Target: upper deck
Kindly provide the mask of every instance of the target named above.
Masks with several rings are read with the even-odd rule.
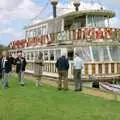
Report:
[[[39,36],[42,35],[58,32],[62,32],[61,31],[73,29],[81,27],[96,27],[100,28],[103,27],[107,27],[109,26],[110,28],[110,24],[109,19],[115,16],[115,13],[113,11],[109,10],[81,10],[83,11],[72,12],[65,14],[54,19],[44,20],[46,21],[41,21],[40,23],[34,24],[27,26],[23,29],[25,29],[26,36],[25,36],[26,38]],[[107,24],[106,22],[107,20]]]
[[[65,43],[65,42],[69,43],[70,41],[73,43],[77,43],[78,39],[81,43],[79,44],[83,43],[87,44],[87,42],[94,44],[92,43],[94,42],[98,42],[102,41],[103,42],[107,42],[111,43],[115,41],[115,45],[116,43],[118,44],[120,40],[119,41],[120,35],[120,30],[119,28],[115,29],[116,28],[111,28],[109,23],[109,19],[115,16],[115,14],[113,11],[109,10],[106,10],[101,9],[97,10],[84,10],[75,12],[71,12],[58,17],[54,19],[45,20],[45,21],[36,24],[30,25],[25,27],[25,40],[19,41],[18,41],[11,43],[14,49],[16,48],[20,48],[34,46],[41,46],[46,45],[52,43],[56,43],[54,44],[61,43]],[[107,26],[106,23],[105,23],[107,20]]]

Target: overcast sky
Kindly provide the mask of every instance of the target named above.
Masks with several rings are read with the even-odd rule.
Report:
[[[51,6],[49,0],[1,0],[0,3],[0,43],[7,45],[8,45],[10,41],[24,38],[24,33],[23,29],[25,25],[27,25],[44,18],[48,17],[52,15],[52,11]],[[86,9],[95,8],[99,6],[96,4],[93,6],[90,5],[89,1],[100,1],[106,9],[110,9],[116,12],[116,17],[112,20],[113,24],[111,24],[115,27],[120,27],[120,0],[82,0],[81,9],[84,8]],[[69,7],[72,11],[72,7],[73,6],[69,5],[71,0],[59,0],[60,4],[59,3],[58,7]],[[61,10],[59,10],[59,15],[61,11],[64,12]],[[67,10],[63,11],[66,12],[66,11]],[[38,16],[40,17],[35,17]]]

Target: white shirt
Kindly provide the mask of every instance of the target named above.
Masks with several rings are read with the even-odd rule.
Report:
[[[7,61],[5,56],[2,60],[2,67],[5,68],[5,62]]]
[[[73,63],[74,69],[83,69],[84,65],[84,63],[82,59],[80,57],[76,56],[74,59],[74,65]]]

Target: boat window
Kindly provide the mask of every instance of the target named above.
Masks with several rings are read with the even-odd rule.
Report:
[[[106,46],[93,46],[92,48],[93,56],[95,61],[106,61],[110,60],[108,53],[108,50]]]
[[[61,50],[56,50],[56,59],[58,59],[61,55]]]
[[[27,55],[27,60],[30,60],[30,57],[28,52]]]
[[[111,56],[113,61],[120,61],[120,46],[111,46],[109,47],[110,49]]]
[[[42,28],[42,33],[43,35],[47,34],[47,29],[46,25],[43,25]]]
[[[38,35],[41,35],[42,33],[42,32],[41,28],[38,28]]]
[[[43,59],[43,53],[42,52],[38,52],[38,58],[39,60]]]
[[[50,50],[50,60],[54,60],[55,56],[54,58],[54,50]]]
[[[39,52],[35,51],[35,61],[38,57],[38,53]]]
[[[32,52],[31,52],[31,59],[32,61],[34,57],[34,53]]]
[[[48,58],[48,51],[44,51],[44,60],[46,60],[47,62]]]
[[[29,37],[33,37],[33,30],[31,30],[29,36]]]
[[[25,59],[27,59],[27,54],[25,52],[24,55]]]
[[[75,53],[78,53],[81,59],[82,59],[87,62],[87,61],[91,61],[92,60],[91,57],[90,51],[89,47],[78,47],[80,48],[76,48]]]
[[[74,51],[68,51],[68,58],[69,60],[73,60],[74,55]]]
[[[87,27],[105,27],[105,20],[104,16],[88,16],[86,17],[87,21],[86,19],[87,23]]]

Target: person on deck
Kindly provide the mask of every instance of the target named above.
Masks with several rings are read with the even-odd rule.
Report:
[[[2,84],[3,88],[8,88],[9,86],[8,82],[9,74],[11,71],[11,62],[7,52],[5,51],[3,51],[1,56],[0,59],[0,71],[1,75],[0,76],[2,79]]]
[[[26,63],[26,59],[22,56],[22,51],[18,51],[17,54],[18,52],[18,56],[15,61],[16,67],[16,72],[18,75],[18,79],[20,83],[21,86],[24,86],[25,82],[24,84],[24,74],[27,62]]]
[[[84,63],[82,59],[80,58],[78,53],[75,53],[75,57],[73,63],[74,71],[74,75],[75,87],[75,91],[82,91],[82,87],[81,74],[82,70],[84,67]]]
[[[66,54],[64,54],[59,58],[58,59],[56,63],[56,67],[58,70],[59,79],[58,82],[58,90],[62,90],[62,79],[63,81],[63,88],[64,90],[68,90],[68,76],[69,62],[67,58],[66,59]]]

